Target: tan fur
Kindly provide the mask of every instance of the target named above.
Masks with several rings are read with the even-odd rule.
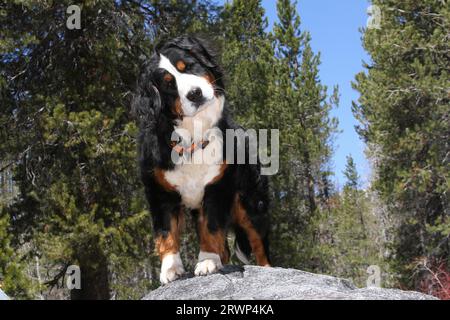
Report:
[[[159,185],[163,187],[166,191],[176,191],[176,190],[175,186],[174,186],[166,180],[165,175],[165,171],[161,169],[158,168],[154,170],[154,175],[156,180]]]
[[[184,217],[181,211],[178,217],[171,217],[171,229],[169,233],[168,233],[166,237],[162,236],[162,235],[157,238],[155,243],[156,250],[159,255],[161,260],[168,254],[175,254],[179,252],[180,246],[180,232],[184,223]]]
[[[215,80],[214,76],[210,73],[209,72],[205,74],[204,77],[208,82],[209,83],[211,84],[215,82]]]
[[[178,62],[177,60],[176,66],[177,70],[181,72],[183,72],[185,70],[186,66],[185,62],[181,60],[179,60]]]
[[[170,73],[166,73],[163,78],[165,82],[171,82],[174,78]]]
[[[181,119],[183,115],[183,112],[180,98],[177,98],[174,105],[172,109],[173,114],[178,118]]]
[[[224,175],[226,170],[228,166],[229,165],[225,162],[220,166],[219,173],[207,184],[209,185],[213,184],[221,180]]]

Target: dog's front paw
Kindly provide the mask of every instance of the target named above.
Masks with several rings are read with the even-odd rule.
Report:
[[[160,276],[160,281],[162,284],[166,284],[175,280],[185,273],[185,272],[179,252],[175,254],[169,254],[165,256],[162,261]]]
[[[197,264],[194,272],[196,276],[206,275],[218,272],[223,267],[221,261],[220,256],[214,253],[212,253],[204,252],[200,251],[199,256],[199,261]]]

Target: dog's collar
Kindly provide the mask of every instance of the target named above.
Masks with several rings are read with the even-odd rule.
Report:
[[[200,149],[205,149],[209,143],[210,142],[206,140],[202,140],[198,143],[193,142],[188,148],[179,145],[177,142],[173,141],[171,141],[170,145],[172,149],[176,151],[180,156],[184,153],[186,152],[192,154],[197,150]]]

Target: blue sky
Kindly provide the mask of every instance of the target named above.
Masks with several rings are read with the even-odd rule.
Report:
[[[312,47],[315,52],[321,52],[320,80],[331,90],[335,84],[340,86],[340,106],[331,113],[339,119],[341,133],[337,137],[335,143],[335,151],[333,162],[336,182],[341,186],[345,181],[342,172],[345,167],[347,154],[351,154],[355,161],[363,184],[365,186],[370,175],[370,168],[364,154],[365,145],[359,138],[353,127],[357,124],[351,112],[351,102],[358,99],[358,93],[351,88],[351,83],[358,72],[362,71],[362,61],[370,62],[370,58],[362,47],[360,28],[365,26],[368,18],[367,11],[370,4],[368,0],[298,0],[297,9],[301,17],[302,29],[310,32],[312,37]],[[262,0],[269,22],[270,29],[277,19],[276,8],[276,0]]]

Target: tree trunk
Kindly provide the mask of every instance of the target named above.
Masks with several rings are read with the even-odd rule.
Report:
[[[310,156],[308,150],[305,150],[304,155],[305,176],[307,180],[308,198],[310,212],[311,216],[315,211],[317,207],[316,204],[314,183],[315,185],[314,179],[311,173],[311,165]]]
[[[82,256],[81,258],[77,259],[80,263],[81,283],[81,289],[75,289],[71,290],[71,300],[110,300],[110,295],[108,265],[106,257],[100,252],[96,252],[99,254],[90,256],[91,259],[86,259],[86,256]]]

